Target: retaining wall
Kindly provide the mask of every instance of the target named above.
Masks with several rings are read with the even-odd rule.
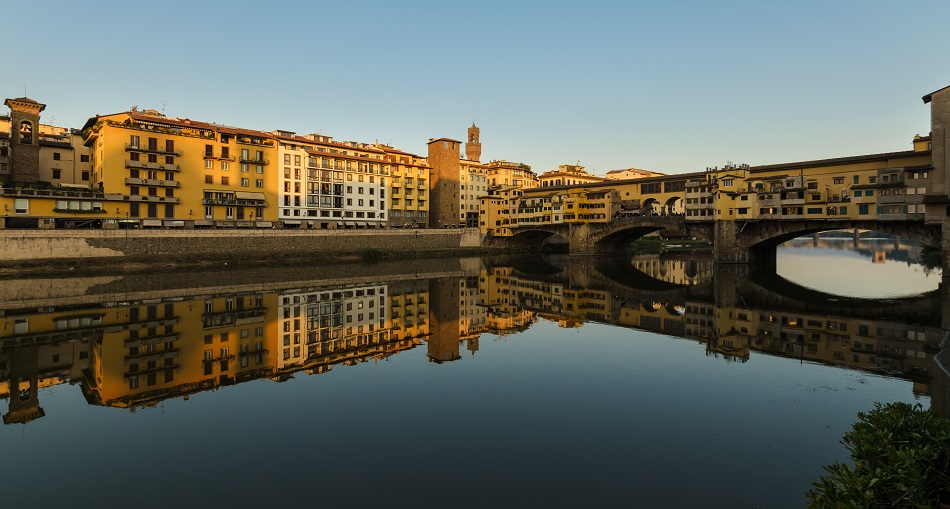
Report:
[[[369,230],[365,231],[315,230],[36,230],[0,230],[0,262],[8,261],[104,258],[119,257],[142,258],[157,257],[258,258],[269,255],[321,253],[358,253],[368,250],[414,252],[432,250],[448,250],[480,247],[482,238],[477,229],[421,230]]]

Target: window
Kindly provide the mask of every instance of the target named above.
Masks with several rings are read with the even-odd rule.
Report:
[[[229,177],[226,176],[222,176],[221,179],[221,184],[224,185],[229,185]]]
[[[256,182],[256,187],[259,188],[263,188],[264,186],[264,181],[261,179],[257,179]]]
[[[61,179],[61,170],[59,169],[53,169],[52,172],[52,178],[55,179]]]
[[[89,155],[81,155],[80,158],[80,162],[88,163],[89,161]]]
[[[58,152],[54,152],[53,155],[53,160],[55,160],[57,161],[61,160],[61,154]]]
[[[130,142],[129,144],[130,148],[138,148],[140,143],[140,137],[137,135],[130,135]]]
[[[214,180],[212,175],[205,175],[205,183],[208,184],[213,184]]]
[[[29,199],[14,199],[14,210],[15,214],[29,214]]]
[[[834,177],[833,180],[833,184],[840,185],[844,183],[844,177]]]
[[[249,179],[246,178],[242,178],[241,181],[241,186],[244,187],[249,187]]]
[[[205,168],[208,169],[213,169],[213,161],[209,159],[210,160],[205,160]]]

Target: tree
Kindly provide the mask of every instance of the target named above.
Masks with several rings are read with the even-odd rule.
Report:
[[[941,417],[931,410],[924,410],[920,404],[912,405],[906,403],[876,404],[874,411],[858,413],[858,420],[844,436],[842,441],[850,452],[853,467],[837,462],[824,468],[826,473],[806,495],[811,501],[808,507],[815,508],[935,508],[942,503],[950,503],[950,421]]]

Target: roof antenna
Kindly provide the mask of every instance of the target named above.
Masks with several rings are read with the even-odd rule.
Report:
[[[162,114],[165,115],[166,102],[165,100],[161,100],[162,106]]]

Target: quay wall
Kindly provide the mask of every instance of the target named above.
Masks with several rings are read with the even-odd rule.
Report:
[[[271,255],[304,255],[314,253],[358,253],[373,249],[385,252],[419,252],[463,249],[480,247],[482,238],[477,229],[357,230],[342,232],[338,230],[6,230],[0,231],[0,263],[33,260],[58,260],[125,257],[130,258],[180,257],[185,258],[259,258]]]

